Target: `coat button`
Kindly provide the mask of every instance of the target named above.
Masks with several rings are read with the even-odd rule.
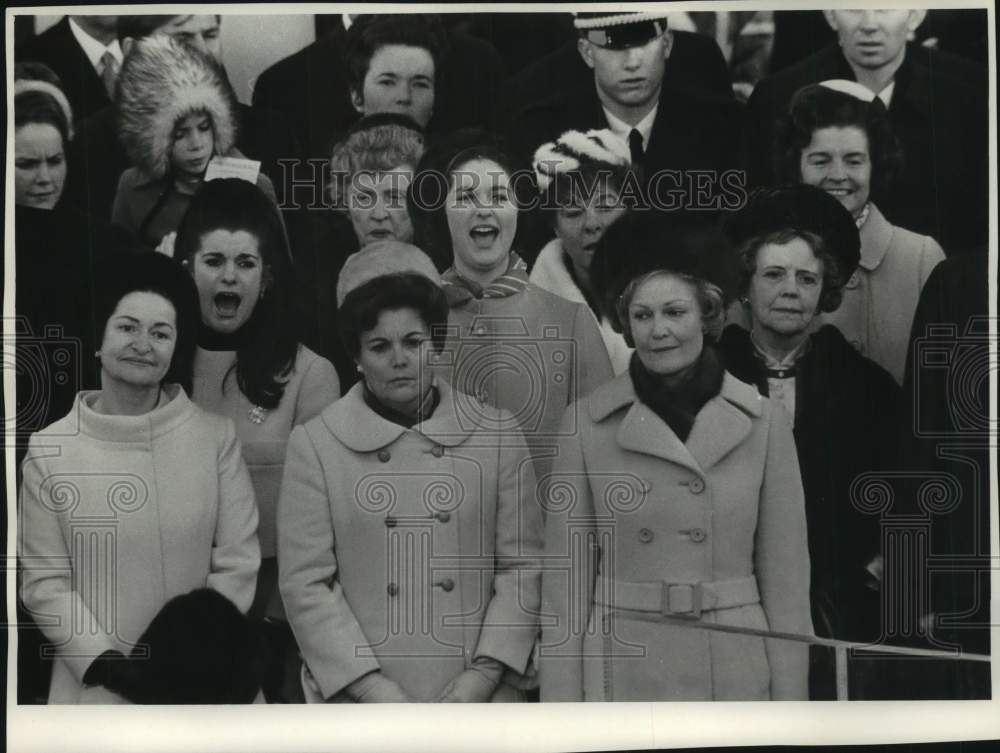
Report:
[[[387,450],[380,450],[377,455],[379,461],[384,463],[389,461],[391,458],[391,453]]]
[[[638,533],[638,537],[639,541],[643,543],[647,543],[651,542],[654,538],[654,534],[652,530],[648,528],[641,528]]]
[[[699,494],[703,492],[705,488],[704,482],[699,478],[695,478],[690,481],[688,485],[691,492],[695,494]]]
[[[431,454],[435,457],[440,458],[444,455],[444,448],[439,445],[435,445],[431,450]]]
[[[697,543],[703,542],[706,539],[707,535],[705,530],[701,528],[692,528],[689,534],[691,540]]]
[[[440,586],[444,592],[451,592],[454,588],[455,584],[452,578],[444,578],[436,584]]]
[[[398,585],[394,583],[389,583],[387,587],[387,591],[388,595],[393,597],[397,595],[399,591]]]
[[[440,522],[445,523],[449,521],[451,517],[450,513],[446,511],[439,511],[433,516]]]
[[[390,516],[385,518],[384,523],[387,528],[392,528],[397,526],[398,522],[396,518]]]

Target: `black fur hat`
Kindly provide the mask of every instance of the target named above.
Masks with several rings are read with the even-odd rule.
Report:
[[[212,589],[202,588],[169,600],[148,626],[131,654],[132,674],[129,697],[134,703],[154,704],[233,704],[253,702],[261,688],[261,640],[253,624],[224,596]]]
[[[624,214],[607,229],[600,241],[591,265],[591,279],[595,281],[604,311],[615,328],[622,332],[623,323],[617,316],[618,299],[631,280],[659,269],[712,283],[722,291],[724,302],[732,297],[738,277],[734,254],[726,236],[716,224],[694,215],[678,212],[667,214],[659,212],[635,210]]]
[[[854,219],[838,200],[822,189],[806,184],[790,184],[759,189],[752,193],[744,207],[730,217],[726,229],[733,244],[737,247],[754,238],[760,238],[780,231],[791,230],[814,234],[822,238],[827,251],[836,259],[838,279],[833,282],[833,287],[840,287],[846,283],[860,263],[860,235]]]

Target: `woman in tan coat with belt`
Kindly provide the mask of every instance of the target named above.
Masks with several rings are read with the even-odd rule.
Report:
[[[725,255],[712,253],[712,238],[686,233],[646,214],[623,218],[609,229],[594,264],[607,265],[609,248],[630,255],[614,275],[609,298],[635,354],[627,372],[569,408],[552,477],[540,489],[547,509],[540,673],[542,700],[632,701],[805,699],[807,695],[807,645],[755,635],[710,631],[701,624],[810,635],[809,568],[802,489],[789,419],[753,389],[726,372],[705,337],[721,324],[724,308],[712,263]]]

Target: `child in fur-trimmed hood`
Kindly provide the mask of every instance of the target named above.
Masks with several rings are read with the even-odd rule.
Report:
[[[171,253],[171,240],[213,156],[244,157],[235,147],[237,127],[237,103],[235,95],[220,64],[207,55],[165,35],[154,35],[135,42],[124,62],[119,78],[116,108],[118,135],[133,165],[120,176],[112,212],[112,221],[134,233],[144,245]],[[262,172],[257,178],[257,186],[277,205],[273,184]]]

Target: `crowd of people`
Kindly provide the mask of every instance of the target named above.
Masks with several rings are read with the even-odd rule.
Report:
[[[829,700],[845,695],[831,641],[988,651],[988,446],[983,317],[987,316],[988,157],[985,64],[918,38],[927,10],[825,10],[833,42],[799,61],[771,61],[782,25],[820,12],[509,14],[493,28],[464,16],[366,14],[333,18],[314,43],[259,74],[250,106],[238,101],[225,69],[218,15],[69,16],[17,48],[14,89],[19,638],[20,703],[190,703]],[[852,698],[989,697],[988,664],[868,661],[861,655],[846,668]],[[922,546],[893,544],[897,517]],[[932,578],[934,558],[966,566]]]

